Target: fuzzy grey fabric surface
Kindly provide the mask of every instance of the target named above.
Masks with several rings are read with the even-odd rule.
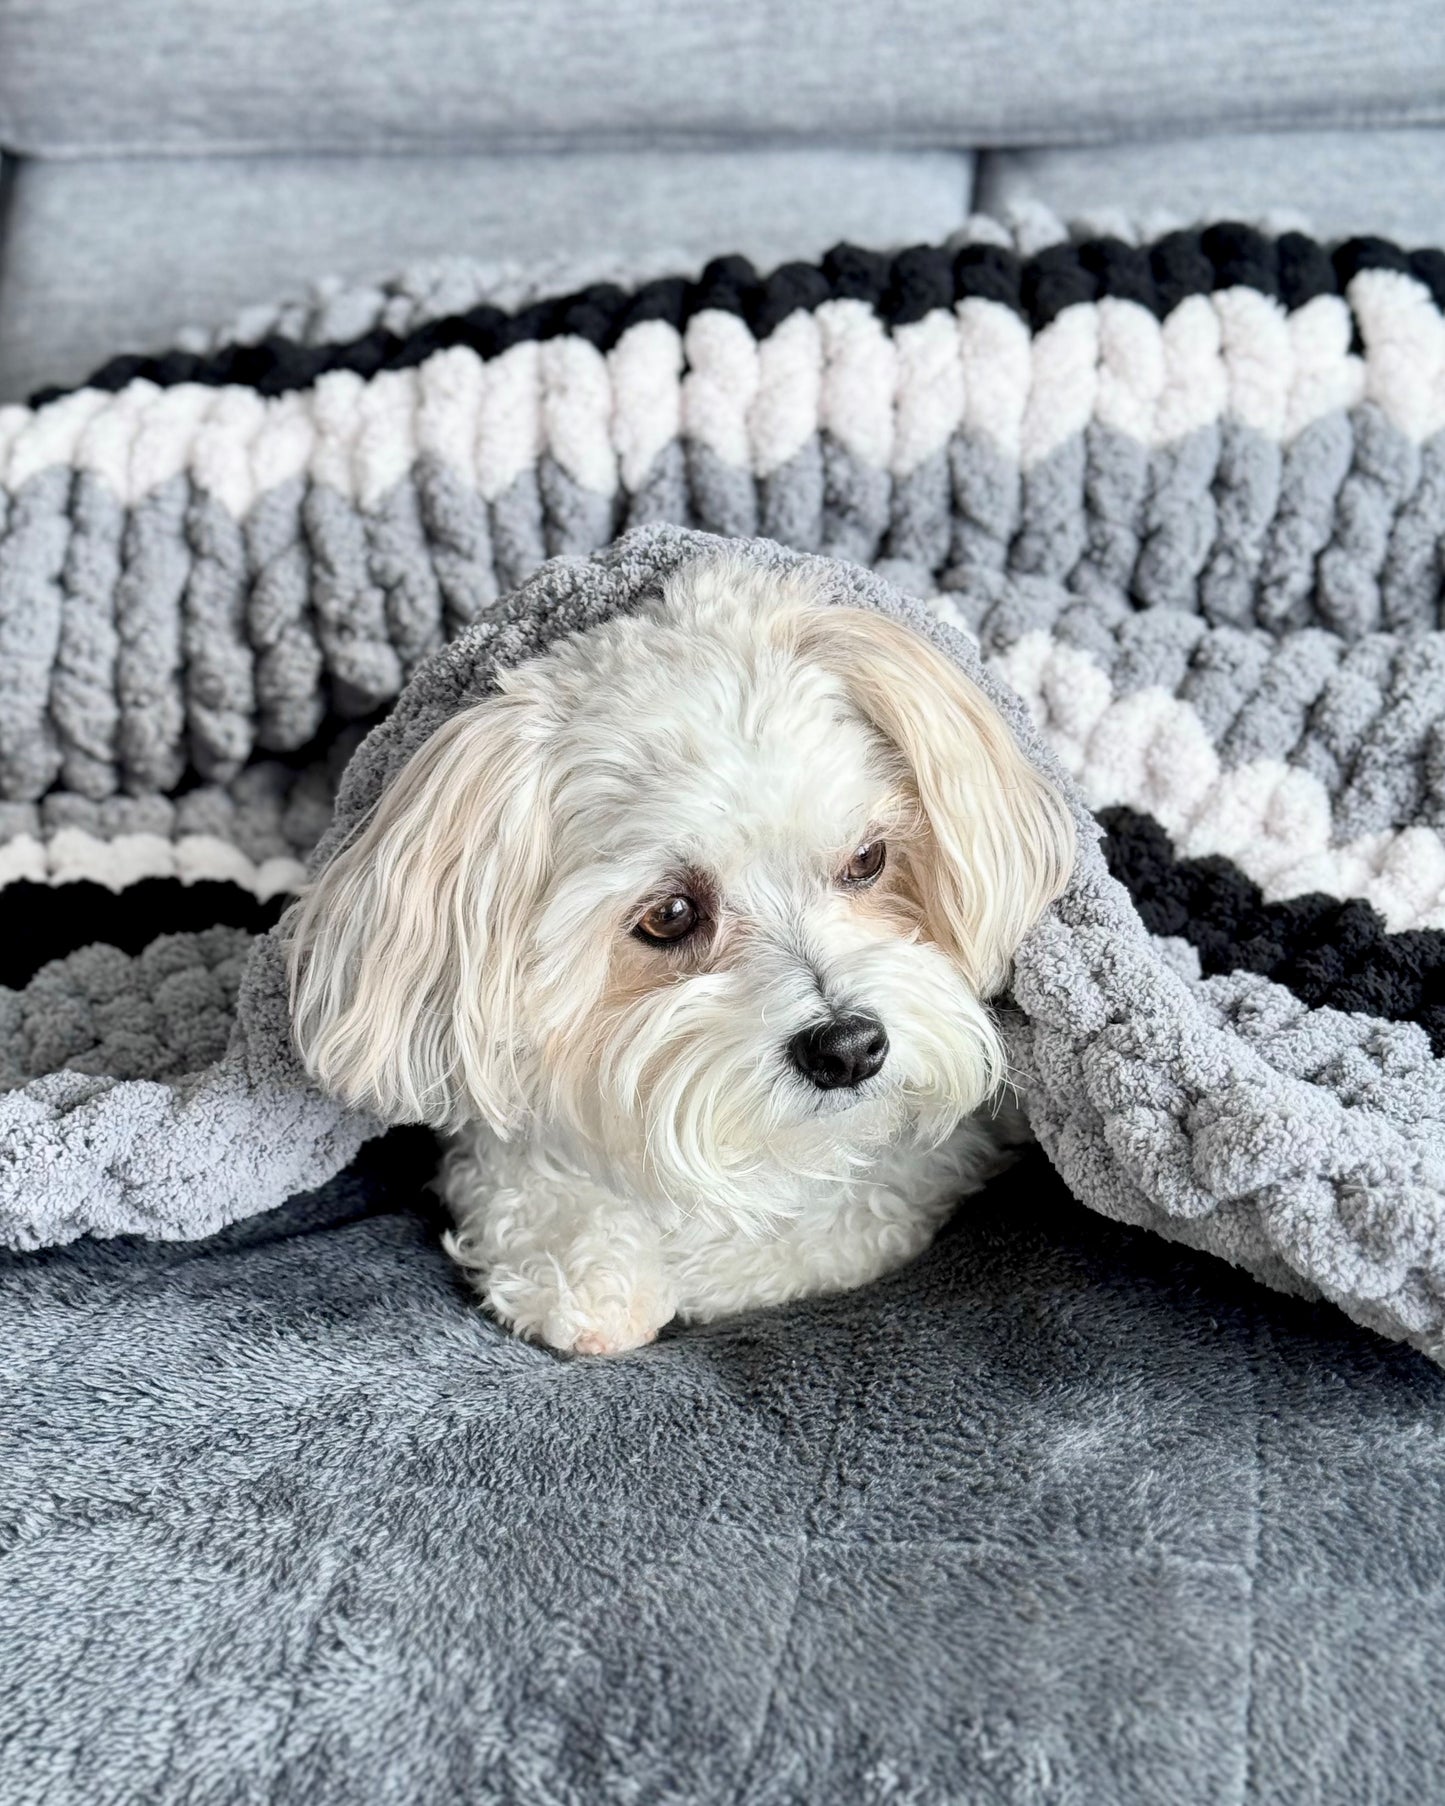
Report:
[[[1429,1806],[1445,1759],[1445,1648],[1438,1603],[1445,1572],[1445,1373],[1319,1307],[1279,1298],[1220,1265],[1076,1207],[1037,1153],[976,1200],[920,1263],[862,1292],[675,1334],[616,1362],[571,1362],[513,1340],[485,1319],[443,1253],[418,1187],[429,1155],[403,1132],[326,1190],[197,1245],[98,1241],[0,1261],[0,1697],[0,1798],[9,1806],[461,1806]]]

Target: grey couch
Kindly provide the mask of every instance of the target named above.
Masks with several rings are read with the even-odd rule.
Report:
[[[1194,1806],[1194,1802],[1403,1806],[1440,1799],[1445,1768],[1445,1373],[1332,1313],[1265,1292],[1228,1268],[1084,1213],[1034,1155],[968,1211],[919,1265],[866,1292],[665,1338],[633,1359],[590,1367],[518,1345],[482,1318],[439,1249],[426,1137],[402,1131],[322,1190],[198,1245],[88,1243],[0,1262],[0,1801],[5,1806],[670,1802],[917,1806]],[[1445,242],[1445,34],[1436,0],[1307,5],[835,0],[693,4],[330,0],[0,0],[0,402],[335,274],[352,282],[448,255],[563,267],[597,257],[644,269],[741,248],[765,264],[849,237],[876,245],[945,237],[978,208],[1162,221],[1221,211]]]
[[[448,254],[529,263],[600,256],[690,264],[726,247],[767,262],[816,254],[840,238],[877,246],[946,238],[972,211],[1040,204],[1066,216],[1302,215],[1323,235],[1375,231],[1416,243],[1445,240],[1445,38],[1433,0],[1380,0],[1369,8],[1328,0],[1213,0],[1170,6],[1143,0],[808,0],[665,4],[649,0],[5,0],[0,7],[0,401],[79,378],[113,350],[159,348],[187,324],[208,324],[329,275],[363,279]]]

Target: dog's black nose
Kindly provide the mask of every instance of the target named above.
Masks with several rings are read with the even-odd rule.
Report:
[[[882,1022],[873,1015],[860,1013],[841,1016],[797,1034],[789,1044],[789,1055],[797,1070],[819,1088],[826,1090],[859,1086],[883,1067],[890,1044]]]

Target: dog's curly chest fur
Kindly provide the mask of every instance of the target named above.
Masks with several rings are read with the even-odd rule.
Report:
[[[920,1253],[959,1198],[981,1185],[1003,1158],[989,1120],[966,1118],[943,1144],[929,1148],[910,1141],[886,1151],[866,1170],[847,1181],[794,1182],[768,1219],[741,1220],[727,1212],[658,1210],[601,1186],[589,1174],[534,1143],[500,1143],[484,1127],[456,1136],[444,1165],[442,1186],[457,1226],[447,1243],[450,1254],[474,1275],[491,1308],[517,1332],[561,1349],[612,1354],[650,1342],[673,1317],[700,1322],[804,1296],[849,1290],[903,1264]]]

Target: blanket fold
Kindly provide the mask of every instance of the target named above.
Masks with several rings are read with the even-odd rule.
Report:
[[[985,684],[1030,752],[1073,796],[1085,834],[1070,890],[1020,953],[1005,1027],[1036,1134],[1078,1198],[1240,1263],[1274,1284],[1329,1296],[1362,1321],[1445,1357],[1445,561],[1445,259],[1364,241],[1334,250],[1223,226],[1150,246],[1066,240],[1027,259],[999,242],[883,258],[851,251],[765,279],[726,259],[701,278],[417,321],[341,344],[233,346],[104,371],[85,389],[0,413],[0,683],[0,868],[19,904],[39,912],[57,882],[123,898],[138,885],[214,884],[271,913],[441,720],[487,690],[495,671],[638,601],[665,571],[731,543],[763,562],[821,556],[832,594],[908,617]],[[0,992],[0,1240],[26,1248],[85,1234],[199,1235],[328,1177],[375,1131],[310,1088],[290,1051],[279,946],[262,919],[174,934],[161,897],[152,934],[68,955]]]

